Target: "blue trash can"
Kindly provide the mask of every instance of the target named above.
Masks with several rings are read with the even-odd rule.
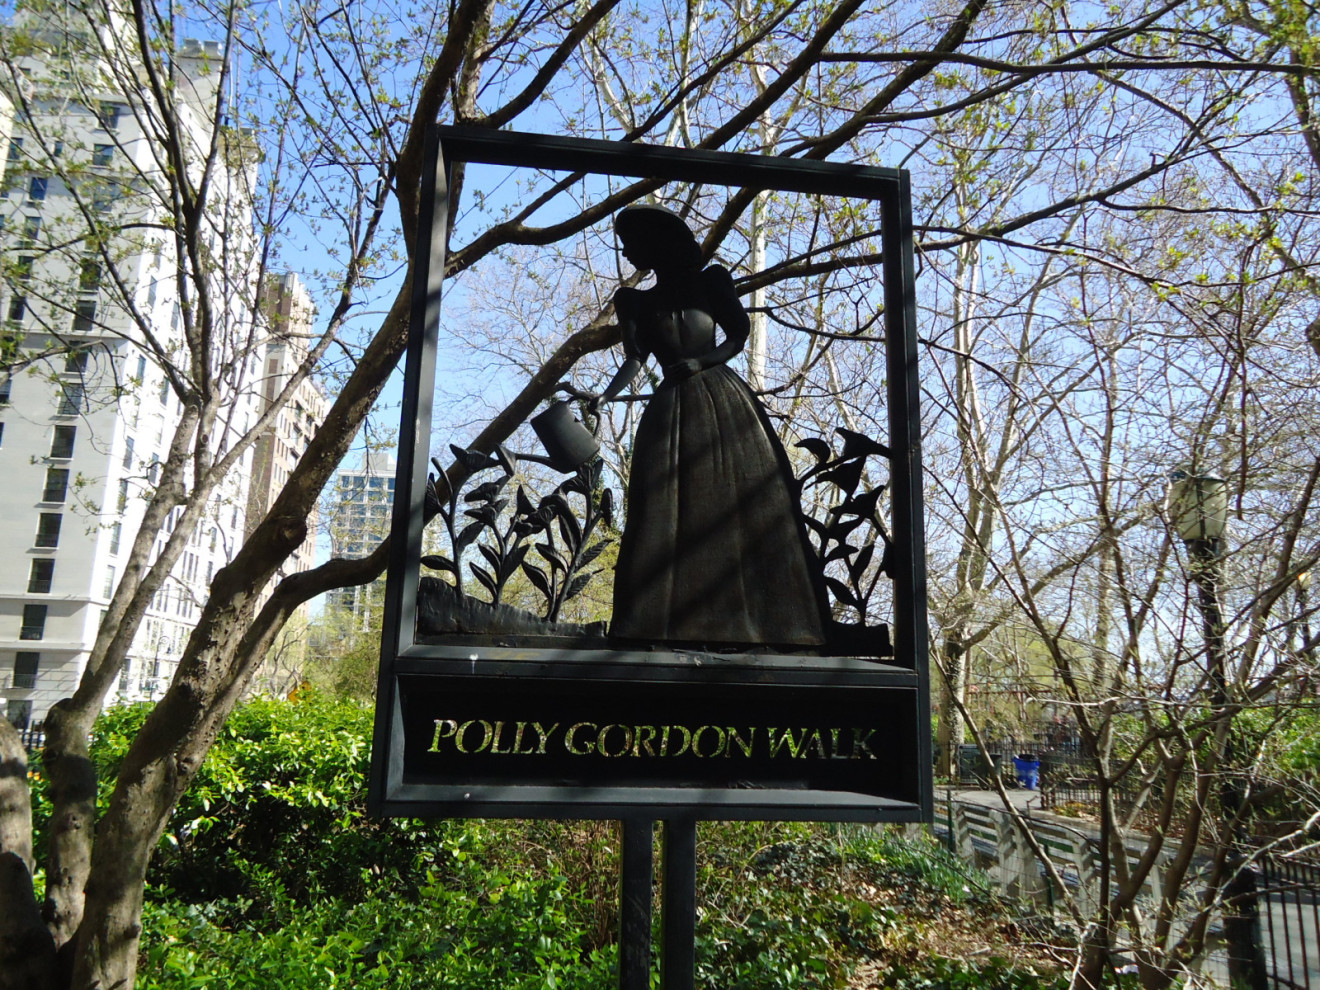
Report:
[[[1019,785],[1026,789],[1036,790],[1039,784],[1040,760],[1034,754],[1020,754],[1014,758],[1014,764],[1016,775]]]

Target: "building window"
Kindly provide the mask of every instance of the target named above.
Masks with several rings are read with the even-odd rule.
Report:
[[[157,484],[159,480],[161,467],[158,455],[153,453],[148,467],[147,474],[149,482],[153,485]]]
[[[72,326],[72,331],[76,333],[85,334],[93,332],[95,325],[95,318],[97,305],[95,300],[81,300],[76,305]]]
[[[26,731],[29,727],[32,709],[32,700],[9,699],[6,703],[6,719],[20,731]]]
[[[77,347],[69,352],[66,356],[66,360],[64,374],[84,374],[88,367],[91,353],[89,347]]]
[[[0,407],[6,406],[10,403],[10,398],[12,381],[7,375],[0,382]]]
[[[44,635],[44,628],[46,623],[48,607],[44,604],[29,603],[24,605],[19,640],[41,640]]]
[[[42,202],[46,198],[48,181],[47,177],[38,176],[34,176],[29,179],[28,192],[28,199],[32,202]]]
[[[106,131],[115,131],[118,127],[121,109],[119,105],[112,102],[106,101],[100,103],[97,111],[98,125]]]
[[[92,165],[97,166],[109,166],[112,162],[114,150],[114,146],[107,144],[98,144],[94,146],[92,156]]]
[[[9,142],[7,156],[8,163],[18,163],[22,158],[23,138],[12,138]]]
[[[61,397],[57,415],[76,415],[82,412],[84,405],[84,388],[80,382],[64,382],[62,386]]]
[[[61,513],[40,513],[39,522],[34,545],[39,548],[54,548],[58,547],[62,518]]]
[[[98,260],[89,258],[81,261],[79,280],[80,292],[95,292],[99,287],[101,280],[101,266]]]
[[[21,255],[16,258],[15,267],[15,276],[18,281],[22,283],[27,283],[31,277],[35,263],[35,256],[29,255]]]
[[[152,278],[149,283],[148,289],[147,304],[149,306],[154,306],[157,300],[157,287],[158,279]]]
[[[170,388],[168,377],[164,377],[160,383],[159,396],[160,403],[164,406],[168,405],[169,392]]]
[[[24,219],[24,224],[18,244],[19,249],[30,249],[34,247],[41,229],[42,223],[41,217],[27,215]]]
[[[50,593],[52,587],[55,562],[52,558],[32,560],[28,588],[28,593],[41,594]]]
[[[146,357],[143,355],[139,355],[137,361],[136,373],[135,377],[139,383],[145,381],[146,369]]]
[[[32,651],[18,651],[15,656],[13,675],[13,687],[30,689],[35,688],[40,660],[40,653]]]
[[[126,509],[128,500],[129,488],[129,483],[125,478],[119,481],[117,503],[118,511],[121,515]]]
[[[121,539],[122,535],[122,523],[117,521],[111,526],[111,536],[109,550],[110,554],[118,554],[120,550]]]
[[[115,577],[116,575],[114,566],[107,566],[105,580],[103,588],[103,597],[107,598],[111,598],[113,594],[115,586]]]
[[[122,466],[126,469],[130,469],[133,467],[134,445],[135,445],[134,438],[130,437],[125,437],[125,452],[122,461]]]
[[[76,427],[72,425],[55,425],[54,432],[50,453],[50,457],[56,459],[68,459],[72,457],[76,433]]]
[[[42,501],[50,503],[61,503],[65,501],[70,473],[68,468],[49,467],[46,474],[45,485],[43,491]]]
[[[26,297],[21,295],[16,295],[11,297],[8,309],[8,320],[13,323],[20,323],[25,319],[27,306]]]

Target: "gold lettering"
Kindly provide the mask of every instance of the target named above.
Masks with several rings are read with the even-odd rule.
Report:
[[[748,738],[745,743],[734,727],[727,727],[727,746],[724,751],[726,758],[732,755],[735,742],[742,751],[745,758],[751,758],[755,739],[756,727],[748,727]]]
[[[521,744],[526,726],[525,722],[520,721],[516,723],[515,735],[512,750],[515,755],[531,755],[535,750],[521,750]]]
[[[454,736],[458,730],[458,722],[448,719],[443,720],[435,718],[434,723],[436,728],[432,744],[428,751],[431,752],[440,752],[440,743],[442,739]],[[444,731],[447,726],[449,731]]]
[[[877,755],[867,742],[876,730],[872,729],[866,731],[863,737],[861,729],[853,728],[852,733],[852,744],[851,759],[858,759],[866,758],[873,759],[878,759]],[[862,756],[863,749],[868,756]]]
[[[507,755],[513,752],[513,748],[507,748],[503,749],[499,748],[500,736],[503,731],[505,723],[498,720],[495,724],[492,742],[490,748],[491,755]]]
[[[568,729],[565,739],[565,746],[572,755],[587,755],[592,752],[593,743],[589,741],[585,744],[586,748],[580,750],[576,748],[574,741],[576,731],[585,727],[593,731],[596,727],[595,723],[583,722],[575,724]]]
[[[596,744],[596,750],[600,755],[608,757],[619,757],[627,754],[633,745],[634,734],[632,729],[626,725],[616,724],[610,724],[600,729]],[[613,729],[621,729],[624,734],[624,744],[618,752],[611,753],[607,750],[606,741],[606,735]]]
[[[483,720],[469,720],[460,726],[455,736],[456,747],[460,753],[470,754],[483,752],[491,742],[493,732],[493,728],[490,723]],[[483,730],[483,737],[479,746],[470,750],[465,747],[466,732],[472,725],[480,725]]]
[[[830,758],[835,759],[843,758],[840,753],[839,744],[839,734],[841,730],[838,728],[830,728]]]
[[[771,726],[768,730],[769,736],[769,751],[771,758],[776,757],[780,749],[786,747],[792,757],[798,757],[806,737],[806,730],[802,729],[797,737],[793,737],[793,730],[787,728],[782,731],[782,735],[776,738],[777,729]]]
[[[552,723],[549,729],[544,729],[540,722],[532,722],[533,728],[538,736],[538,742],[536,752],[539,755],[544,755],[550,737],[560,723]]]
[[[697,729],[692,738],[692,751],[694,755],[700,758],[714,757],[718,756],[724,751],[726,744],[725,733],[721,727],[710,725],[703,725]],[[718,742],[714,751],[707,754],[701,753],[699,743],[702,736],[708,730],[713,730],[718,736]]]
[[[827,758],[828,754],[826,752],[818,729],[813,729],[807,744],[807,752],[803,754],[804,756],[813,754],[817,755],[821,758]]]
[[[651,743],[656,734],[655,726],[645,725],[638,725],[635,730],[634,743],[631,756],[640,756],[639,749],[644,751],[646,756],[654,757],[655,753],[652,748]]]
[[[660,757],[666,757],[671,756],[675,757],[680,756],[688,749],[691,738],[691,733],[686,727],[679,725],[671,726],[667,725],[662,728],[661,738]],[[669,738],[671,728],[683,734],[682,747],[672,754],[669,753]]]

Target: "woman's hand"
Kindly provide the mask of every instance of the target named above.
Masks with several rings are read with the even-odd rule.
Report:
[[[702,362],[696,358],[685,358],[664,367],[665,376],[676,381],[682,381],[690,378],[702,370]]]

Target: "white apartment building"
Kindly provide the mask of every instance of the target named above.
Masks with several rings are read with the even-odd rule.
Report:
[[[0,351],[0,553],[10,564],[0,572],[0,713],[20,727],[42,719],[52,703],[73,693],[143,517],[144,496],[153,487],[183,410],[153,349],[106,284],[95,253],[74,254],[68,233],[84,223],[86,206],[119,220],[128,212],[148,230],[166,217],[131,185],[147,182],[161,163],[129,99],[107,88],[89,91],[90,73],[71,81],[66,60],[30,58],[24,67],[23,100],[32,110],[28,121],[12,110],[1,125],[5,174],[0,196],[0,255],[5,267],[0,304],[7,340],[18,346],[18,363]],[[158,698],[171,677],[215,571],[229,561],[243,540],[252,450],[213,495],[180,560],[149,607],[111,701]],[[166,236],[136,233],[115,243],[116,270],[159,345],[171,352],[182,345],[181,313],[172,243]],[[189,42],[177,55],[179,120],[200,146],[210,133],[217,47]],[[252,387],[235,392],[212,442],[227,447],[258,418],[259,395]],[[257,379],[259,353],[217,345],[217,360],[250,364],[248,382]],[[233,212],[246,208],[241,183],[221,168],[222,199]],[[237,250],[220,227],[208,247],[218,255]],[[183,511],[176,508],[155,544],[158,554]],[[71,190],[58,175],[88,175],[88,185]],[[63,351],[53,359],[23,360],[51,349]]]

